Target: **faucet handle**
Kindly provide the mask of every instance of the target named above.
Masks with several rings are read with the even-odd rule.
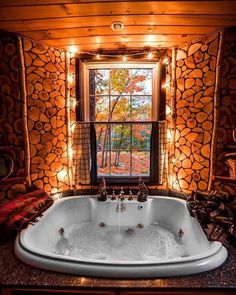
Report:
[[[128,199],[129,201],[133,200],[133,195],[131,190],[129,191],[129,195]]]
[[[98,200],[101,201],[106,201],[107,197],[106,185],[105,178],[102,178],[102,180],[99,185],[98,192]]]
[[[116,198],[115,191],[113,190],[111,198],[111,200],[116,200]]]

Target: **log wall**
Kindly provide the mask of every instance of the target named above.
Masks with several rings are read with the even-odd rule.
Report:
[[[234,129],[236,128],[236,28],[226,30],[224,34],[223,55],[223,64],[221,82],[221,87],[219,107],[219,121],[216,151],[215,175],[224,176],[229,176],[229,172],[225,163],[225,154],[227,153],[236,152],[236,142],[234,142],[232,134]],[[232,193],[236,191],[236,184],[222,183],[218,181],[214,181],[214,189],[222,189]]]
[[[217,144],[216,175],[225,175],[226,173],[225,167],[224,163],[225,153],[233,152],[229,146],[234,145],[236,146],[236,144],[233,139],[232,133],[236,126],[236,31],[227,31],[225,33],[223,55],[223,64],[221,84],[221,93],[219,123],[219,128]]]
[[[221,79],[221,90],[219,100],[219,121],[214,116],[215,99],[214,100],[217,69],[216,68],[217,56],[219,52],[219,34],[215,34],[189,44],[178,47],[175,53],[168,51],[169,59],[173,62],[167,66],[167,74],[166,81],[168,85],[166,96],[167,126],[171,134],[169,144],[169,187],[188,193],[196,189],[207,190],[211,174],[227,176],[224,163],[224,156],[226,152],[230,152],[230,146],[234,144],[232,137],[232,131],[236,126],[236,45],[236,36],[235,31],[226,31],[224,35],[223,52],[223,67]],[[66,99],[69,98],[71,113],[70,120],[72,124],[76,120],[75,113],[76,86],[75,75],[75,59],[71,57],[67,69],[68,73],[74,75],[71,83],[66,84],[66,61],[65,52],[24,38],[22,43],[24,55],[27,111],[27,120],[30,150],[30,175],[33,184],[52,194],[69,189],[68,168],[68,149],[67,134]],[[25,159],[23,135],[22,102],[19,86],[19,60],[16,35],[6,34],[0,40],[0,105],[1,109],[0,126],[1,135],[0,148],[8,151],[12,156],[15,162],[14,176],[25,176]],[[231,185],[215,182],[212,187],[230,191],[234,189]],[[216,126],[216,143],[216,149],[212,148],[213,131]],[[210,171],[212,158],[216,161],[213,166],[214,171]],[[173,70],[176,78],[173,81]],[[215,158],[211,157],[214,152]]]
[[[189,193],[194,190],[198,189],[203,191],[207,190],[208,186],[210,172],[211,144],[213,134],[214,118],[214,98],[216,75],[216,64],[219,42],[219,34],[215,34],[183,46],[177,48],[176,63],[176,120],[174,174],[172,184],[172,188]]]
[[[30,166],[32,183],[38,187],[43,189],[47,192],[54,194],[69,189],[68,171],[67,162],[67,134],[65,104],[65,52],[41,44],[24,38],[23,43],[24,60],[25,62],[27,97],[28,127],[29,132],[30,150],[31,164]]]
[[[22,123],[22,100],[20,95],[19,78],[18,59],[17,40],[15,35],[8,33],[1,32],[0,35],[0,102],[0,151],[9,154],[14,161],[14,169],[11,176],[25,176],[24,153],[24,145]]]

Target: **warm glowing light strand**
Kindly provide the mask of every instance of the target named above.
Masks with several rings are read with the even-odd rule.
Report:
[[[161,54],[161,52],[157,50],[151,50],[153,49],[148,50],[144,50],[140,52],[133,53],[127,54],[108,54],[104,53],[104,54],[96,52],[85,51],[81,51],[74,46],[71,46],[68,51],[73,58],[76,54],[81,55],[83,54],[93,56],[97,59],[108,58],[120,58],[124,61],[125,59],[125,62],[128,58],[137,56],[146,55],[146,56],[148,59],[152,59],[154,58],[156,53],[159,54]]]

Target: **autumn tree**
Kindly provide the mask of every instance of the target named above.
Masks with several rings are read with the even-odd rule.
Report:
[[[149,78],[150,72],[137,69],[120,69],[93,70],[90,74],[90,117],[92,121],[103,122],[103,121],[116,122],[125,122],[133,120],[141,120],[146,117],[150,117],[151,109],[151,104],[145,104],[140,98],[136,99],[136,103],[132,105],[131,96],[137,93],[145,94],[145,81]],[[119,164],[120,154],[121,150],[129,149],[130,145],[131,129],[131,125],[123,124],[100,124],[97,127],[97,133],[98,151],[102,150],[102,160],[101,164],[103,167],[108,165],[108,149],[111,147],[116,150],[116,153],[113,165],[118,166]],[[141,142],[137,130],[134,134],[136,145],[141,147]],[[135,129],[140,129],[141,133],[141,125]],[[108,142],[112,137],[112,143]]]

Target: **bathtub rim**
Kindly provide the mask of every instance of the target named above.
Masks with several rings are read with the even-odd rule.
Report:
[[[30,224],[27,228],[18,233],[17,238],[14,243],[19,245],[15,248],[16,252],[19,250],[19,247],[24,251],[33,255],[39,256],[45,259],[58,260],[68,262],[84,263],[92,265],[96,264],[103,265],[111,265],[115,266],[119,265],[128,266],[132,265],[135,266],[150,265],[175,264],[184,263],[196,261],[210,257],[214,255],[223,247],[222,243],[217,241],[208,241],[210,245],[210,249],[199,254],[185,257],[181,257],[172,259],[157,261],[153,260],[135,261],[122,261],[104,260],[72,257],[58,254],[37,249],[28,245],[27,244],[27,240],[25,236],[27,235],[27,230],[35,226]],[[52,210],[61,203],[66,201],[68,199],[76,199],[81,198],[85,199],[88,198],[92,198],[96,199],[98,196],[90,195],[81,195],[79,196],[72,196],[63,198],[56,200],[52,206],[47,210],[44,213],[42,218],[46,218],[47,214],[48,216]],[[165,196],[149,196],[149,199],[167,199],[173,201],[173,200],[182,203],[186,208],[186,201],[182,199]],[[134,201],[125,201],[128,203],[132,203]],[[115,201],[108,201],[115,203]],[[135,200],[137,203],[141,203]]]
[[[134,278],[147,278],[170,277],[195,274],[200,273],[214,269],[222,265],[227,258],[227,250],[222,246],[214,255],[199,260],[184,262],[176,264],[169,264],[139,265],[138,267],[134,265],[108,264],[94,263],[90,264],[86,262],[68,261],[64,261],[60,259],[51,259],[45,258],[40,255],[35,255],[20,247],[19,241],[19,234],[15,240],[14,249],[15,253],[18,258],[25,263],[34,267],[57,272],[77,275],[98,277],[119,278],[123,279]]]

